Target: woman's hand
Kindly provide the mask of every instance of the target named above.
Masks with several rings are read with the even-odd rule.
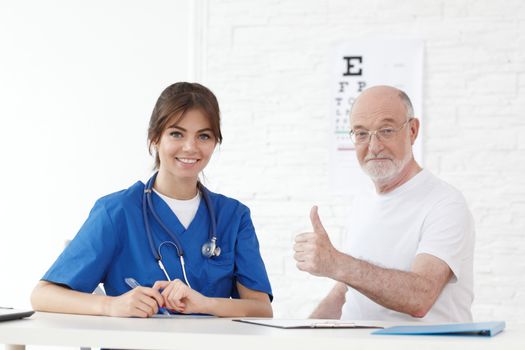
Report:
[[[198,292],[192,289],[179,279],[177,279],[170,282],[168,281],[157,281],[152,288],[159,291],[163,289],[161,293],[165,307],[172,309],[178,312],[187,314],[194,313],[206,313],[206,304],[209,299]]]
[[[163,306],[164,302],[163,298],[157,289],[145,287],[140,287],[134,288],[128,292],[117,297],[111,297],[107,306],[107,313],[109,316],[126,317],[139,317],[143,318],[150,317],[158,312],[159,306]]]

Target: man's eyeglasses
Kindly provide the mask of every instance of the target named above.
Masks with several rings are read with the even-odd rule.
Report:
[[[366,130],[350,130],[350,137],[352,142],[357,145],[366,144],[370,142],[372,135],[376,136],[378,140],[383,141],[388,141],[394,138],[400,130],[404,128],[404,126],[408,124],[414,118],[410,118],[398,128],[388,127],[370,131]]]

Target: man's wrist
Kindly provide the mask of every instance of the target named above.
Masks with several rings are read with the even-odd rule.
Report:
[[[334,280],[341,282],[348,285],[347,281],[349,277],[348,274],[350,270],[351,272],[352,267],[352,263],[354,258],[337,250],[336,249],[334,256],[333,263],[331,266],[331,273],[329,277]]]

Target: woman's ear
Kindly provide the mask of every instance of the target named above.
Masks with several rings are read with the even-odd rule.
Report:
[[[158,153],[158,143],[153,141],[152,140],[149,144],[149,153],[152,155],[154,155]]]

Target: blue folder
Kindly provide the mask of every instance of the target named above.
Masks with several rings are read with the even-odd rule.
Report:
[[[502,331],[505,327],[505,321],[495,321],[493,322],[465,323],[457,324],[424,325],[408,326],[398,326],[390,327],[372,332],[372,334],[393,335],[459,335],[482,336],[487,336],[489,337],[494,336]]]

